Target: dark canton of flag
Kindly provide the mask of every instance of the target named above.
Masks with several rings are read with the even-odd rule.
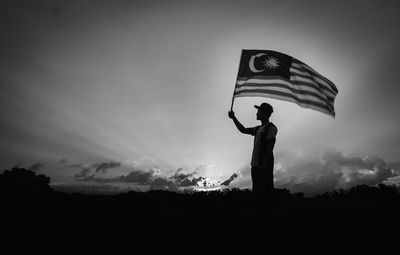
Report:
[[[303,107],[313,109],[330,115],[335,116],[334,101],[338,91],[335,85],[330,81],[306,64],[295,58],[279,52],[268,50],[242,50],[240,65],[234,95],[234,97],[250,97],[255,96],[266,97],[293,102]]]

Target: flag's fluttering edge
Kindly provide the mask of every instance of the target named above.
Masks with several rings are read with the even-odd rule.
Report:
[[[306,64],[295,58],[279,52],[267,50],[242,50],[240,65],[234,93],[234,97],[266,97],[293,102],[303,107],[313,109],[330,115],[335,116],[334,101],[338,91],[336,87],[333,83]]]

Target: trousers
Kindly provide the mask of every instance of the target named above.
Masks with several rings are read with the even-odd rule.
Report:
[[[256,195],[272,195],[274,188],[274,180],[273,175],[274,159],[272,158],[267,161],[267,162],[262,164],[258,166],[252,166],[251,168],[252,188],[252,192]]]

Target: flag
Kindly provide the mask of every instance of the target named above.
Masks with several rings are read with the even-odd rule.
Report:
[[[313,109],[330,115],[335,116],[334,101],[338,91],[334,83],[327,79],[305,63],[293,57],[279,52],[268,50],[242,50],[242,52],[236,84],[233,97],[266,97],[293,102],[303,107]]]

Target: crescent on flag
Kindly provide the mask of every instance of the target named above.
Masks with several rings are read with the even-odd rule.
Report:
[[[254,73],[262,72],[264,70],[259,70],[255,68],[254,63],[255,58],[258,57],[265,55],[267,54],[261,53],[260,53],[256,55],[252,55],[249,62],[249,66],[250,70]]]

